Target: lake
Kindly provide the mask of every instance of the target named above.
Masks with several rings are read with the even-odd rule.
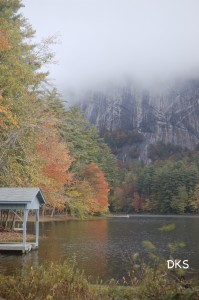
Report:
[[[55,221],[40,223],[40,236],[46,236],[40,239],[39,248],[37,251],[33,251],[26,255],[6,254],[0,254],[0,272],[6,274],[12,274],[20,270],[20,273],[26,265],[30,263],[35,265],[39,265],[43,262],[59,261],[65,259],[76,259],[79,268],[84,270],[87,275],[91,275],[91,278],[101,278],[105,281],[113,278],[120,279],[127,274],[127,272],[131,267],[131,255],[135,252],[139,252],[141,257],[146,258],[147,254],[142,245],[143,240],[149,240],[157,247],[158,251],[165,259],[165,263],[169,256],[168,243],[178,241],[182,241],[187,245],[183,248],[178,250],[174,258],[183,260],[188,259],[190,267],[199,276],[199,261],[198,257],[199,251],[199,217],[189,216],[144,216],[136,215],[129,218],[111,218],[103,219],[81,220]],[[157,228],[172,223],[176,223],[176,229],[171,232],[162,232]],[[29,224],[29,231],[32,231],[32,224]]]

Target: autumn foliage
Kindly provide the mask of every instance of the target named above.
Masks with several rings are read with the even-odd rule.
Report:
[[[69,154],[66,145],[62,142],[58,131],[55,126],[56,119],[51,116],[48,122],[46,119],[45,122],[41,127],[40,135],[36,146],[37,154],[40,160],[41,164],[41,172],[43,176],[43,181],[39,183],[45,194],[49,204],[57,208],[61,208],[65,206],[66,199],[65,198],[65,187],[71,184],[72,180],[72,174],[68,170],[72,162],[72,159]]]
[[[8,50],[10,47],[10,45],[8,41],[8,38],[5,33],[4,34],[2,30],[0,30],[0,52],[2,52]]]
[[[48,72],[44,72],[44,65],[52,62],[53,56],[50,50],[50,43],[53,43],[52,38],[38,44],[32,43],[34,32],[23,16],[18,12],[22,5],[21,1],[17,0],[9,1],[0,0],[0,111],[0,187],[28,187],[37,186],[41,188],[45,196],[48,209],[53,212],[57,210],[81,215],[99,213],[108,210],[108,196],[109,188],[104,173],[105,172],[109,182],[113,179],[114,161],[109,150],[99,136],[97,132],[77,109],[66,110],[57,92],[48,82]],[[108,165],[107,160],[111,163],[109,169]]]
[[[93,193],[93,198],[95,202],[96,207],[96,211],[103,212],[103,211],[107,211],[108,207],[108,198],[109,186],[105,178],[103,171],[99,168],[97,164],[93,163],[92,163],[87,166],[81,171],[81,175],[85,181],[87,181],[90,185],[92,189]]]
[[[4,103],[3,98],[0,92],[0,129],[4,129],[16,127],[17,125],[17,121],[12,112],[10,108],[11,99],[7,99],[6,102],[6,104]]]

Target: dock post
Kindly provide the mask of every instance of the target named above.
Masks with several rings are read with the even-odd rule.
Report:
[[[36,247],[38,247],[39,237],[39,209],[35,210],[35,223],[36,237]]]
[[[26,243],[26,227],[28,215],[28,210],[26,209],[24,209],[24,213],[23,226],[23,245],[25,251]]]

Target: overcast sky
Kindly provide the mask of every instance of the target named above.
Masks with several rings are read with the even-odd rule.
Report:
[[[36,32],[37,38],[46,37],[55,33],[59,33],[62,44],[58,45],[54,48],[59,65],[51,67],[51,75],[56,81],[57,86],[62,89],[71,85],[77,87],[83,85],[90,85],[95,81],[126,76],[130,76],[141,79],[160,78],[164,79],[168,77],[190,75],[199,73],[199,0],[194,0],[23,0],[25,7],[22,11],[29,20]]]

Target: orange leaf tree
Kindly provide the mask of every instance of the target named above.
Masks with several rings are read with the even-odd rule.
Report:
[[[41,162],[41,173],[43,177],[39,179],[39,184],[42,188],[46,196],[49,205],[55,208],[63,208],[66,202],[65,189],[66,186],[71,184],[72,180],[72,174],[68,171],[70,166],[72,162],[72,158],[70,157],[66,146],[62,141],[60,137],[59,133],[55,126],[56,119],[53,119],[53,116],[49,116],[49,121],[45,120],[46,122],[42,125],[41,130],[36,149],[37,149],[37,154]]]
[[[7,50],[11,47],[10,46],[7,35],[1,30],[0,31],[0,52],[2,52]]]
[[[84,181],[87,181],[90,185],[92,189],[93,194],[93,198],[95,205],[95,211],[98,212],[106,212],[108,209],[108,198],[109,186],[105,178],[103,171],[99,168],[97,164],[93,163],[92,163],[87,166],[81,170],[81,175]]]

